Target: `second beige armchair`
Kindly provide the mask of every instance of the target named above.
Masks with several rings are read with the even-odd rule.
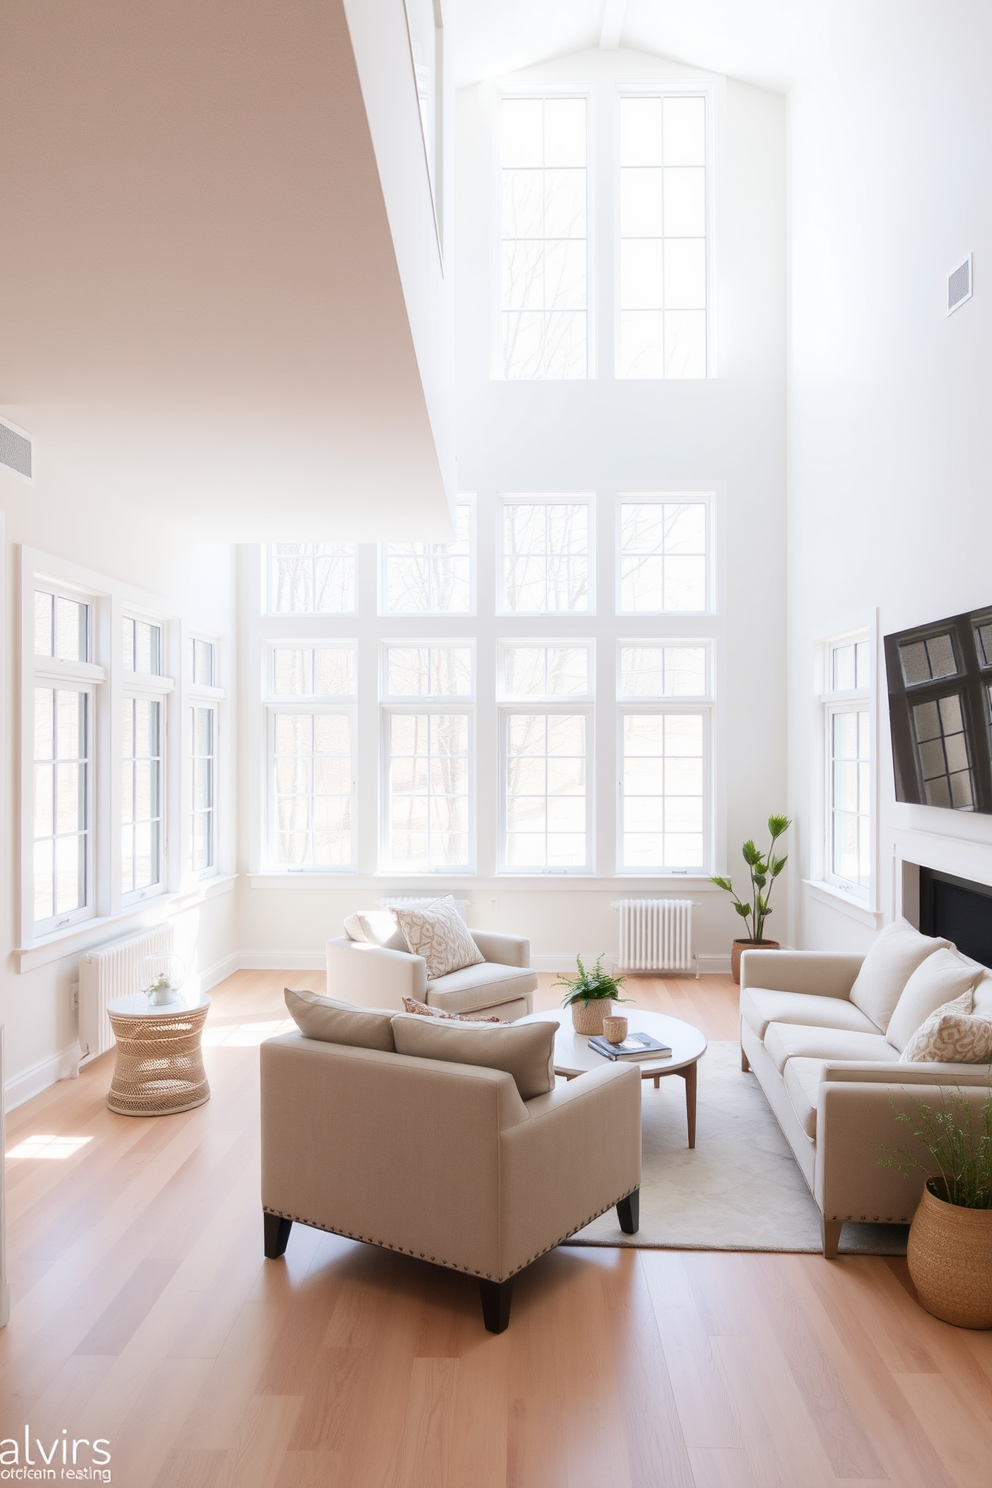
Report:
[[[538,984],[536,973],[529,967],[530,945],[528,938],[472,929],[470,933],[484,961],[430,980],[425,957],[344,936],[327,941],[327,994],[359,1005],[403,1011],[403,997],[411,998],[459,1015],[492,1014],[511,1022],[533,1012],[532,995]]]

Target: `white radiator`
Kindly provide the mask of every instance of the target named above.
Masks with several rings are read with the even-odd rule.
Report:
[[[692,969],[691,913],[694,901],[682,899],[632,899],[619,901],[612,906],[620,912],[620,927],[618,964],[620,969],[632,971],[687,971]]]
[[[143,962],[148,955],[169,954],[173,951],[173,926],[164,925],[86,952],[79,959],[79,1038],[82,1061],[88,1060],[103,1053],[114,1045],[115,1040],[106,1010],[108,1003],[117,998],[143,990]]]

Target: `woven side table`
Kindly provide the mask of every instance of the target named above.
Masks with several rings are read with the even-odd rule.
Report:
[[[153,1007],[142,992],[111,1001],[106,1009],[117,1041],[116,1065],[107,1099],[108,1108],[123,1115],[141,1116],[173,1114],[193,1108],[209,1100],[210,1092],[201,1052],[201,1035],[211,1000],[205,995]]]

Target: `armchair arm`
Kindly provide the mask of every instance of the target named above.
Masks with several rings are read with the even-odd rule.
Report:
[[[506,965],[528,968],[530,964],[530,946],[529,939],[495,932],[479,930],[471,930],[469,932],[486,961]]]
[[[501,1248],[505,1273],[511,1274],[641,1185],[641,1076],[637,1067],[613,1065],[584,1075],[527,1104],[528,1120],[503,1131],[501,1136],[503,1180]]]
[[[741,991],[751,987],[848,999],[864,958],[861,954],[763,950],[745,950],[741,958]]]
[[[375,945],[341,938],[328,940],[326,948],[327,972],[327,994],[360,1005],[402,1011],[404,996],[425,1002],[427,991],[426,960],[421,957]]]

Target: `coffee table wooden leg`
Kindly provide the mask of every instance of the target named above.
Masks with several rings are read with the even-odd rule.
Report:
[[[653,1075],[653,1083],[656,1090],[660,1090],[660,1080],[662,1076],[659,1074]]]
[[[696,1124],[697,1064],[693,1063],[681,1072],[685,1081],[688,1137],[688,1147],[693,1150],[695,1146]]]

